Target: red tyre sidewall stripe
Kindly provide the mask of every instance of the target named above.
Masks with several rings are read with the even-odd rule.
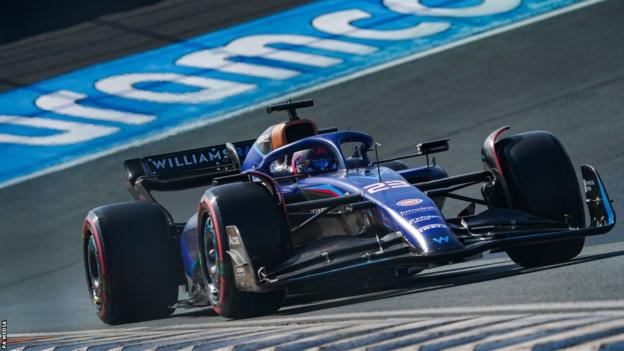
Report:
[[[219,253],[219,263],[221,267],[219,267],[220,270],[225,267],[225,259],[223,246],[221,236],[221,222],[217,219],[216,212],[211,200],[205,196],[202,198],[202,202],[205,204],[209,211],[213,221],[215,230],[215,234],[217,239],[217,245]],[[227,292],[226,284],[223,272],[221,271],[219,286],[219,300],[217,306],[213,306],[213,310],[218,313],[220,313],[222,304],[224,303],[224,297]]]
[[[95,223],[96,219],[89,215],[85,221],[85,229],[89,228],[88,229],[91,233],[91,234],[95,239],[99,255],[98,255],[101,272],[101,283],[103,284],[102,289],[102,307],[97,315],[105,315],[107,308],[109,300],[107,292],[108,286],[108,272],[105,260],[104,259],[105,253],[103,249],[103,245],[101,236],[98,229],[98,225]]]
[[[501,177],[504,177],[502,168],[499,156],[498,155],[496,149],[496,142],[497,140],[500,136],[502,134],[510,128],[508,126],[500,128],[493,133],[493,137],[491,137],[490,144],[491,142],[490,147],[493,153],[494,160],[496,164],[496,168],[497,168],[499,172]]]
[[[506,130],[500,130],[496,135],[493,141],[492,142],[492,148],[494,155],[494,157],[498,171],[499,171],[501,176],[503,176],[503,172],[500,160],[495,147],[496,139]]]

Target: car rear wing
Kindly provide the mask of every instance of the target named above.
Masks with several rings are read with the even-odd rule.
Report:
[[[130,192],[137,198],[152,199],[150,192],[154,190],[161,191],[171,191],[187,189],[212,183],[214,178],[240,173],[240,165],[244,160],[255,140],[246,140],[238,142],[216,145],[200,148],[138,158],[124,161],[124,167]]]

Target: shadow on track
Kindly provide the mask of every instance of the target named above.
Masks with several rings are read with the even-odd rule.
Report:
[[[321,293],[313,293],[289,297],[286,302],[286,307],[279,311],[277,315],[285,316],[292,315],[336,307],[366,302],[436,290],[500,279],[522,274],[527,274],[556,268],[576,265],[598,260],[624,255],[624,250],[617,251],[580,257],[561,264],[529,269],[524,269],[509,261],[492,263],[446,270],[427,274],[417,275],[388,284],[356,290],[352,289],[334,292],[329,294]],[[325,301],[332,299],[336,301]]]
[[[330,289],[332,293],[323,293],[315,292],[295,294],[288,296],[284,307],[273,316],[289,316],[331,308],[414,294],[427,291],[432,291],[505,278],[522,274],[527,274],[562,267],[571,266],[613,257],[624,256],[624,250],[610,252],[580,257],[561,264],[529,269],[524,269],[509,261],[501,261],[479,264],[466,267],[458,267],[448,266],[448,269],[416,275],[386,284],[338,290]],[[200,310],[177,314],[173,317],[189,317],[194,318],[216,316],[212,309],[207,307]]]

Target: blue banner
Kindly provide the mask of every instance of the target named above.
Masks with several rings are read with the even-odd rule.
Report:
[[[0,173],[0,184],[6,185],[23,178],[183,128],[219,119],[243,108],[336,80],[363,70],[462,40],[582,2],[577,0],[425,0],[342,1],[321,1],[161,48],[93,66],[0,95],[0,153],[3,163]]]

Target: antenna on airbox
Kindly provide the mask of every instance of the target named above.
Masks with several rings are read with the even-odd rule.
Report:
[[[289,98],[288,102],[279,104],[271,105],[266,108],[267,113],[271,114],[269,113],[280,111],[287,111],[289,116],[289,120],[291,121],[299,119],[297,113],[297,109],[301,108],[305,108],[313,106],[314,104],[313,100],[307,100],[293,101]]]
[[[380,165],[378,153],[378,147],[382,146],[381,145],[380,143],[375,143],[374,145],[374,149],[375,153],[377,169],[378,173],[379,181],[382,182],[381,174],[380,169]]]

